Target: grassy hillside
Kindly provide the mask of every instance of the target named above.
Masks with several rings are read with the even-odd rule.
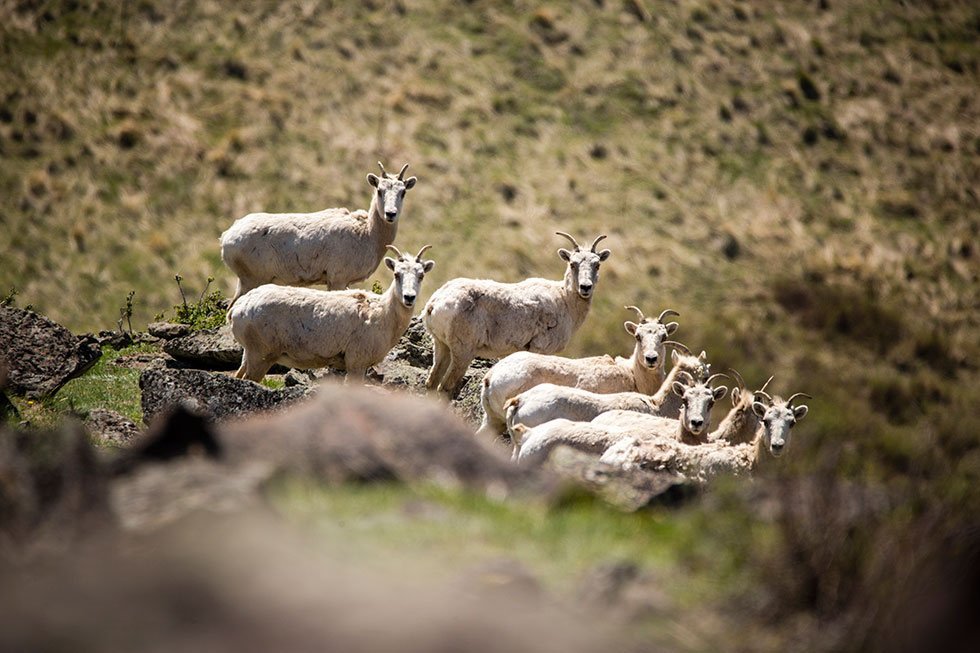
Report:
[[[364,178],[379,158],[391,169],[409,161],[420,182],[408,196],[396,244],[412,249],[431,242],[437,266],[423,288],[423,300],[443,281],[461,275],[505,279],[560,275],[558,228],[586,239],[607,232],[612,258],[604,265],[591,316],[568,350],[573,354],[627,351],[623,304],[680,310],[678,339],[709,352],[717,370],[735,364],[756,388],[771,373],[777,392],[807,391],[816,396],[787,457],[765,472],[767,490],[779,487],[781,536],[760,543],[743,532],[741,561],[768,581],[781,610],[864,632],[904,609],[894,601],[874,613],[865,606],[907,588],[885,572],[896,557],[935,546],[980,512],[980,420],[976,417],[980,318],[980,7],[970,2],[899,3],[832,0],[782,2],[609,0],[575,3],[410,0],[347,2],[216,2],[0,2],[0,290],[79,331],[112,327],[129,291],[136,290],[134,327],[180,300],[173,276],[180,273],[191,293],[203,289],[209,276],[228,293],[234,280],[220,261],[217,237],[234,219],[254,210],[314,210],[332,206],[367,207],[370,189]]]

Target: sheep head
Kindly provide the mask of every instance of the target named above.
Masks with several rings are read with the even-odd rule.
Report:
[[[386,222],[394,224],[401,212],[404,198],[406,191],[414,187],[417,181],[416,177],[403,178],[409,164],[404,165],[398,175],[386,172],[382,163],[378,162],[382,173],[380,177],[374,174],[367,174],[367,181],[376,188],[378,212]]]
[[[611,254],[610,250],[606,249],[596,252],[596,245],[607,236],[599,235],[588,249],[581,245],[569,234],[562,232],[556,232],[556,234],[565,237],[574,245],[575,249],[571,250],[562,248],[558,250],[559,257],[567,263],[566,277],[566,283],[571,284],[581,298],[586,300],[590,299],[597,281],[600,263],[606,260]]]
[[[666,308],[657,319],[646,318],[637,306],[626,306],[625,309],[636,311],[639,322],[625,321],[624,326],[626,332],[635,337],[636,343],[633,356],[635,361],[639,362],[651,369],[663,365],[665,358],[665,345],[668,336],[674,333],[679,326],[677,322],[664,323],[664,319],[670,315],[680,315],[675,311]]]
[[[431,245],[423,246],[417,255],[403,254],[392,244],[387,246],[398,258],[384,257],[384,263],[394,274],[393,291],[403,305],[408,308],[412,308],[418,296],[422,280],[425,274],[433,268],[435,261],[422,259],[422,255]]]
[[[710,374],[710,363],[707,362],[707,354],[703,349],[698,355],[694,355],[686,346],[679,342],[671,340],[665,340],[663,344],[672,346],[671,359],[672,365],[681,372],[685,372],[691,376],[696,380],[701,380],[707,378]]]
[[[804,405],[793,406],[793,402],[798,397],[813,398],[805,393],[796,393],[784,400],[779,397],[770,397],[763,389],[755,393],[767,401],[755,400],[752,406],[753,411],[760,420],[763,428],[762,443],[774,457],[779,457],[788,446],[792,428],[796,423],[804,418],[808,412],[808,406]]]
[[[710,387],[711,382],[717,378],[722,377],[728,378],[726,374],[715,374],[702,381],[695,381],[686,371],[679,374],[686,382],[674,381],[670,389],[683,400],[679,418],[685,428],[697,436],[710,424],[710,413],[714,403],[724,397],[727,391],[727,386]]]

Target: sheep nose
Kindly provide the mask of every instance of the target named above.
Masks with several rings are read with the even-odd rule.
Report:
[[[397,211],[385,211],[385,215],[388,221],[392,222],[396,219],[397,215]]]
[[[772,442],[771,444],[771,448],[774,453],[776,453],[781,452],[784,446],[784,443]]]
[[[593,287],[591,283],[581,283],[579,287],[581,292],[585,294],[587,294],[591,292]]]
[[[703,419],[696,418],[692,418],[690,421],[693,429],[700,429],[703,425],[704,422]]]
[[[651,355],[645,355],[645,360],[648,366],[652,366],[656,364],[658,357],[655,353]]]
[[[405,296],[404,294],[404,299],[405,303],[409,306],[413,305],[416,299],[416,295],[412,294],[406,294]]]

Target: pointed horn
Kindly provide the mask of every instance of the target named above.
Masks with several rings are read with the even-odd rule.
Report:
[[[393,245],[390,244],[385,246],[387,247],[385,248],[389,249],[397,255],[399,259],[403,258],[403,254]]]
[[[683,370],[679,370],[677,376],[677,377],[681,377],[685,379],[687,385],[694,385],[695,381],[692,375],[687,372],[688,371]]]
[[[715,373],[710,376],[704,381],[704,385],[709,386],[713,380],[719,377],[726,378],[731,378],[727,374],[721,373]]]
[[[378,161],[379,168],[381,169],[382,175],[383,176],[387,176],[387,174],[383,165],[382,162]]]
[[[771,396],[766,392],[762,390],[758,390],[753,393],[755,395],[760,395],[763,397],[771,404],[773,403],[773,400]]]
[[[427,244],[422,247],[419,251],[415,258],[416,258],[417,261],[420,261],[422,256],[424,252],[432,247],[432,245],[431,244]]]
[[[405,164],[404,164],[400,171],[398,175],[398,179],[400,180],[404,180],[404,174],[410,165],[407,163]]]
[[[691,351],[687,346],[682,343],[676,341],[670,340],[664,340],[662,344],[673,346],[684,354],[691,356],[694,354]]]
[[[765,391],[766,388],[773,379],[775,375],[771,375],[767,380],[760,390],[756,392],[761,392]]]
[[[592,244],[591,248],[590,249],[591,253],[596,251],[596,247],[599,242],[607,237],[604,233],[603,235],[598,236]]]
[[[571,241],[576,249],[580,248],[580,246],[576,240],[570,235],[564,232],[556,231],[555,233],[560,236],[564,237]]]
[[[639,321],[642,323],[646,319],[641,310],[637,306],[629,305],[623,307],[627,310],[632,310],[636,312],[638,316]]]
[[[813,398],[812,396],[802,392],[798,392],[790,396],[786,401],[786,406],[790,406],[796,397],[800,396],[811,399]]]
[[[676,316],[681,316],[678,312],[672,309],[665,309],[660,315],[657,319],[657,321],[663,323],[664,318],[671,315]]]
[[[746,390],[746,385],[743,378],[738,371],[733,368],[729,368],[728,370],[732,375],[734,379],[738,384],[739,388],[742,390]]]

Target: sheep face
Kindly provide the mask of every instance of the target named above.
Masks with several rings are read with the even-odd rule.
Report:
[[[611,252],[607,249],[598,253],[580,248],[572,251],[563,248],[558,250],[558,254],[568,265],[566,273],[566,279],[570,279],[575,290],[582,299],[590,299],[598,278],[600,263],[608,258]]]
[[[638,324],[630,321],[624,323],[625,330],[636,339],[634,358],[648,368],[654,368],[661,364],[664,359],[665,351],[664,340],[678,328],[678,322],[664,324],[657,320],[645,319]]]
[[[770,406],[760,401],[754,401],[752,405],[753,412],[760,419],[763,430],[763,446],[768,449],[774,457],[779,457],[788,447],[792,427],[808,413],[807,405],[793,406],[792,399],[785,401],[775,398]]]
[[[368,182],[377,190],[377,204],[381,216],[389,224],[395,223],[401,212],[405,193],[416,184],[417,178],[413,176],[407,179],[402,179],[407,163],[398,176],[384,172],[381,176],[371,174],[367,175]]]
[[[397,260],[386,256],[384,260],[386,266],[394,273],[393,290],[395,295],[405,308],[412,308],[418,296],[422,280],[425,274],[433,268],[434,264],[432,260],[422,261],[421,252],[415,258],[410,255],[400,255]]]
[[[676,350],[672,350],[671,355],[672,365],[691,375],[692,378],[698,381],[705,379],[710,375],[710,363],[707,362],[707,355],[704,350],[697,356],[685,354],[681,354]]]
[[[707,427],[710,421],[710,412],[715,402],[724,397],[727,391],[727,386],[710,387],[707,382],[700,382],[690,385],[675,381],[672,386],[672,391],[683,399],[679,418],[685,428],[693,434],[698,435]]]

